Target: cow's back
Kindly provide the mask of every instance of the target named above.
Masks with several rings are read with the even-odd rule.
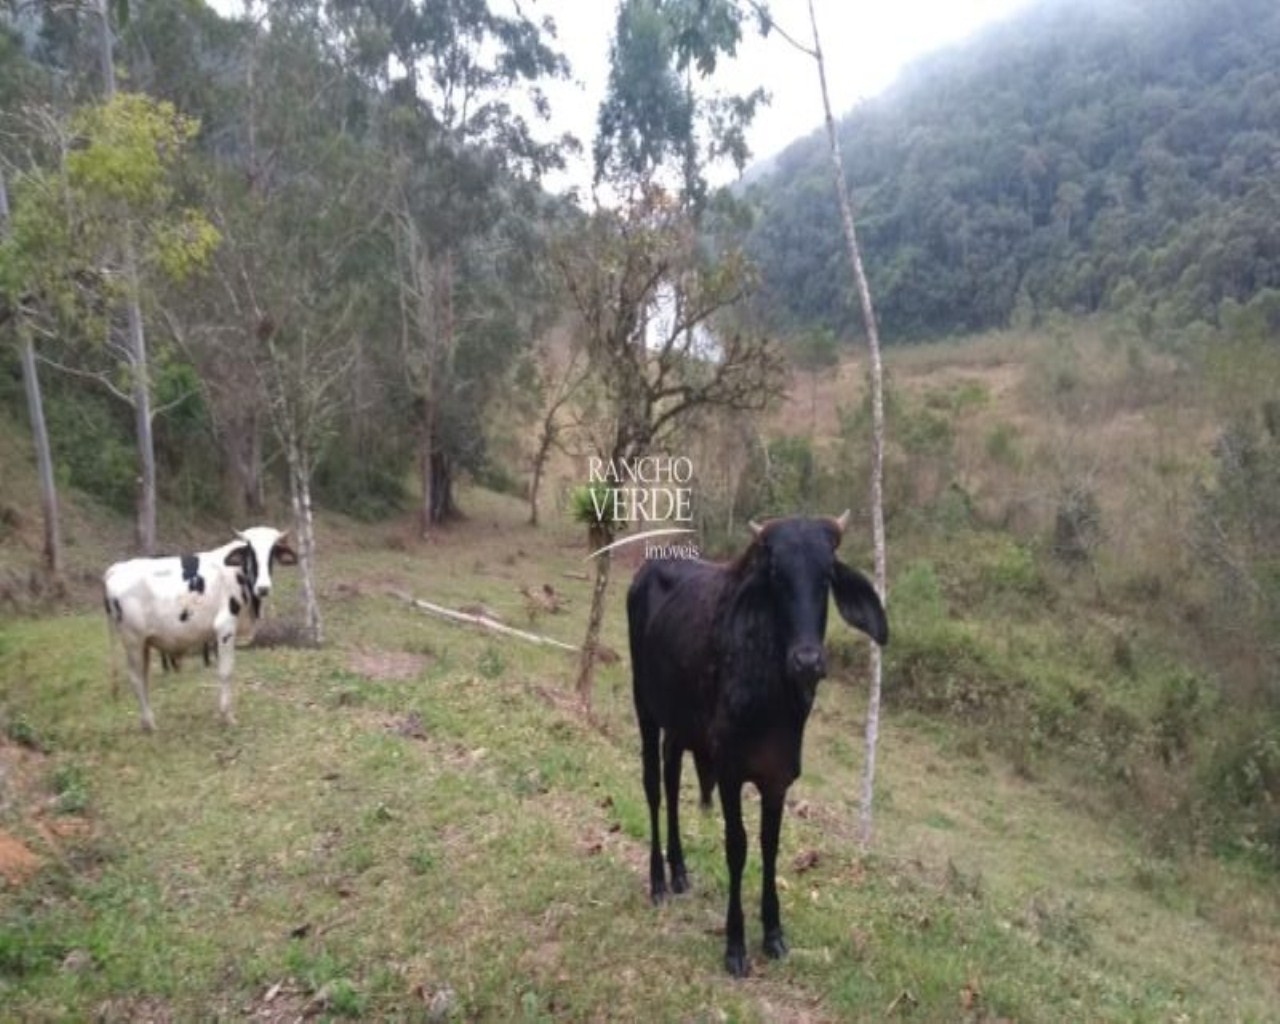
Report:
[[[723,566],[692,560],[649,560],[636,575],[628,592],[627,606],[636,708],[681,738],[686,746],[702,746],[696,740],[704,733],[717,701],[716,650],[714,640],[716,611],[727,580]]]
[[[176,654],[201,646],[207,639],[226,600],[225,569],[206,554],[133,559],[113,564],[104,575],[104,593],[114,622],[121,633],[137,642],[150,642],[160,649]]]

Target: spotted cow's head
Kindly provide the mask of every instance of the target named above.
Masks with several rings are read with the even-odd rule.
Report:
[[[270,527],[261,526],[235,532],[242,544],[232,549],[225,559],[225,565],[239,567],[245,579],[245,587],[256,602],[265,599],[270,593],[272,585],[271,573],[274,565],[296,565],[297,555],[288,543],[288,531],[282,532]]]

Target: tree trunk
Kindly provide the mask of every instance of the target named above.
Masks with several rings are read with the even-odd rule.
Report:
[[[595,575],[587,628],[580,654],[579,667],[576,688],[581,704],[589,717],[592,712],[592,696],[594,684],[594,671],[611,565],[611,552],[605,552],[595,559]],[[611,539],[611,531],[603,526],[590,529],[589,542],[594,550],[609,544]]]
[[[539,515],[538,500],[541,482],[545,468],[555,436],[553,419],[549,416],[544,423],[537,451],[534,456],[532,477],[530,487],[529,499],[530,511],[529,524],[535,527],[539,525]]]
[[[125,237],[125,268],[129,286],[127,305],[130,359],[133,381],[132,399],[134,403],[140,474],[140,486],[136,527],[137,545],[144,555],[154,555],[156,536],[156,477],[148,358],[138,292],[139,285],[136,258],[131,237]]]
[[[219,432],[225,460],[225,486],[230,508],[239,521],[246,523],[261,516],[264,509],[262,470],[262,429],[256,412],[247,415],[233,414]]]
[[[99,53],[101,70],[103,82],[103,94],[106,100],[111,100],[116,94],[116,84],[113,57],[113,46],[107,0],[99,0],[98,9],[101,25],[101,31]]]
[[[43,559],[45,568],[50,577],[57,578],[62,570],[62,555],[58,515],[58,506],[51,451],[38,379],[34,345],[29,331],[20,322],[19,329],[23,377],[37,463],[44,533]]]
[[[875,565],[875,583],[882,601],[887,604],[885,531],[883,511],[883,458],[884,436],[883,377],[877,324],[868,283],[860,254],[853,213],[832,115],[822,53],[813,2],[809,0],[809,11],[813,37],[813,48],[818,68],[832,170],[847,245],[867,333],[871,376],[873,432],[871,498],[872,527]],[[882,658],[879,646],[872,643],[870,663],[871,676],[866,728],[866,755],[860,813],[860,838],[864,847],[870,844],[873,825],[873,801],[882,676]]]
[[[418,465],[421,485],[419,511],[419,536],[423,539],[427,538],[434,523],[432,498],[433,492],[432,484],[433,446],[429,403],[423,401],[423,421],[419,431],[418,450]]]
[[[452,460],[447,454],[439,450],[431,451],[430,462],[430,515],[432,525],[439,525],[457,517],[458,511],[453,494],[454,473]]]
[[[50,443],[44,413],[33,340],[29,328],[23,323],[22,315],[19,311],[15,316],[18,335],[24,386],[38,470],[44,535],[43,559],[46,572],[55,579],[61,574],[62,558],[57,497]],[[8,235],[9,212],[6,182],[0,169],[0,239]]]
[[[318,604],[315,580],[315,558],[316,550],[313,513],[310,488],[311,470],[310,461],[300,447],[295,437],[289,437],[287,458],[298,551],[302,590],[305,629],[311,642],[318,646],[323,644],[323,626]]]
[[[137,259],[131,234],[126,227],[124,243],[125,273],[129,292],[127,301],[129,344],[140,468],[140,488],[136,527],[136,543],[143,554],[154,554],[156,526],[156,481],[149,377],[144,329],[140,306]],[[99,0],[100,34],[99,49],[104,97],[109,103],[116,95],[116,85],[112,35],[107,0]]]

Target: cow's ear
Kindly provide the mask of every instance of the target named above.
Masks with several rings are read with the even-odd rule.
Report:
[[[278,542],[274,549],[274,554],[276,562],[283,566],[293,566],[297,564],[298,558],[296,552],[285,544]]]
[[[888,642],[889,630],[886,613],[873,584],[861,573],[849,567],[837,559],[834,563],[832,575],[832,590],[840,615],[847,623],[871,637],[876,643],[882,646]]]
[[[249,549],[248,544],[234,549],[225,557],[224,562],[226,566],[242,567],[245,563],[245,557]]]

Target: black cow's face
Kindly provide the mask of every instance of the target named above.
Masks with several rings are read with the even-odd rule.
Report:
[[[872,584],[863,575],[843,564],[835,555],[841,539],[842,523],[826,518],[791,518],[773,521],[758,530],[758,541],[764,553],[774,619],[778,627],[786,675],[793,684],[811,686],[826,675],[824,643],[826,629],[828,593],[833,595],[842,618],[881,644],[887,642],[888,628],[883,607]]]

